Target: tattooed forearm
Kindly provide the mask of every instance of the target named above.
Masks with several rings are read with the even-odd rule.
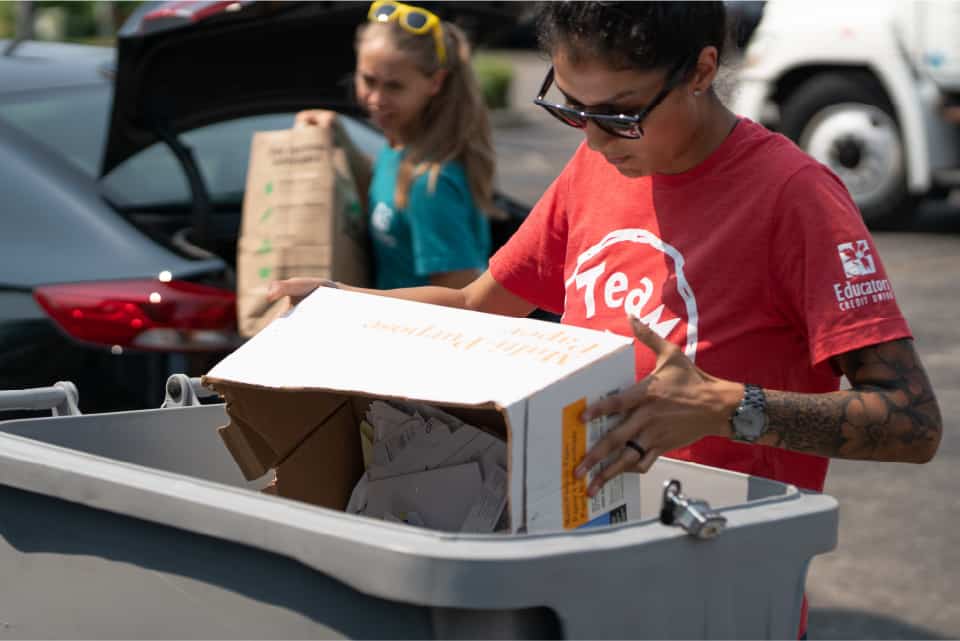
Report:
[[[826,394],[803,394],[767,390],[769,430],[760,442],[793,450],[841,458],[913,462],[929,461],[938,447],[942,429],[940,411],[928,379],[910,340],[906,339],[869,347],[839,356],[834,361],[851,382],[852,389]]]

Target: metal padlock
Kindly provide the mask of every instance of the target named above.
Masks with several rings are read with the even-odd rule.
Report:
[[[664,483],[660,521],[666,525],[675,525],[683,528],[688,534],[701,539],[711,539],[719,535],[725,527],[727,518],[713,510],[706,501],[686,498],[681,492],[681,485],[678,480],[672,479]]]

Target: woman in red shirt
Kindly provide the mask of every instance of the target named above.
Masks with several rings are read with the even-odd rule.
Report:
[[[637,385],[588,408],[584,417],[618,413],[626,419],[589,452],[577,471],[581,476],[612,453],[619,457],[594,478],[588,491],[592,496],[608,479],[625,471],[644,472],[663,454],[822,490],[829,457],[885,461],[927,462],[939,448],[942,426],[938,405],[872,240],[849,194],[835,175],[785,138],[729,111],[713,89],[726,36],[723,2],[546,2],[540,17],[541,42],[553,61],[536,102],[564,124],[584,129],[585,141],[512,239],[492,258],[488,270],[465,288],[423,287],[385,291],[378,294],[505,315],[526,316],[537,306],[562,314],[563,322],[637,337]],[[313,278],[275,282],[273,296],[302,297],[321,283]],[[839,391],[840,375],[846,375],[852,388]]]
[[[377,292],[382,295],[513,316],[525,316],[538,307],[562,314],[562,322],[636,336],[636,385],[587,408],[584,418],[617,413],[627,418],[588,452],[576,473],[582,476],[611,454],[616,460],[594,477],[587,491],[592,496],[611,477],[626,471],[645,473],[662,454],[822,490],[830,457],[881,461],[926,462],[932,458],[941,440],[942,423],[938,404],[871,238],[840,179],[785,138],[728,111],[713,89],[726,36],[723,2],[546,2],[540,17],[541,42],[553,61],[536,102],[563,123],[584,130],[585,141],[512,239],[491,260],[488,270],[465,288],[424,287]],[[313,278],[276,282],[273,296],[303,297],[321,283]],[[851,389],[839,390],[840,375],[847,376]]]

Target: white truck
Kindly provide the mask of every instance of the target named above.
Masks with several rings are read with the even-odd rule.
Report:
[[[907,223],[921,197],[943,197],[960,185],[960,0],[848,0],[808,3],[791,0],[770,0],[745,52],[737,78],[732,104],[734,111],[783,133],[839,175],[850,191],[866,222],[874,228]]]

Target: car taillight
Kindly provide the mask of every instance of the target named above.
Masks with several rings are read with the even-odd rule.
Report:
[[[130,280],[125,281],[90,282],[42,286],[35,289],[34,297],[40,305],[68,335],[78,340],[108,346],[117,349],[129,348],[158,351],[219,351],[232,349],[242,342],[236,332],[235,295],[229,291],[184,281]]]
[[[140,32],[147,33],[201,21],[211,16],[226,12],[232,12],[240,10],[244,5],[249,4],[250,0],[178,0],[166,4],[145,14],[140,25]]]

